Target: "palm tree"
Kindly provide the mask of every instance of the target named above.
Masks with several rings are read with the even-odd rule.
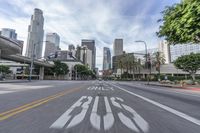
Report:
[[[152,65],[156,67],[156,71],[158,71],[158,78],[160,81],[160,66],[163,64],[165,64],[165,60],[166,61],[163,53],[161,52],[155,52],[153,55],[152,61]]]
[[[118,58],[117,66],[118,64],[118,68],[120,68],[121,73],[120,78],[122,78],[122,74],[123,64],[121,56],[119,60]]]

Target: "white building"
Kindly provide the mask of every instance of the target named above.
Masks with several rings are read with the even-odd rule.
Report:
[[[86,46],[82,46],[80,52],[80,60],[84,63],[82,64],[88,65],[89,68],[92,69],[92,64],[93,66],[92,62],[93,64],[92,60],[93,62],[92,58],[93,60],[92,55],[92,50],[88,49]]]
[[[81,46],[85,46],[90,50],[92,51],[92,68],[94,71],[96,64],[96,53],[95,40],[92,40],[85,39],[81,40]]]
[[[1,35],[2,36],[15,40],[17,39],[17,32],[16,34],[14,29],[4,28],[2,28]]]
[[[35,10],[34,8],[34,13],[31,17],[31,23],[28,28],[28,37],[27,41],[26,56],[31,57],[32,57],[32,53],[34,49],[34,44],[35,46],[35,57],[38,58],[42,58],[43,39],[44,29],[43,31],[44,19],[42,10],[36,8]]]
[[[199,44],[195,44],[189,43],[191,44],[182,44],[170,45],[171,60],[171,62],[175,61],[177,58],[183,55],[187,55],[191,53],[200,53],[200,46]]]
[[[112,56],[116,56],[124,54],[123,53],[123,39],[115,39],[114,42],[113,47],[113,51],[114,55]]]
[[[158,50],[159,52],[163,53],[165,60],[165,64],[169,64],[171,61],[170,47],[168,43],[166,42],[168,41],[161,41],[160,43],[159,41]]]
[[[56,33],[47,33],[46,35],[46,39],[45,54],[45,58],[50,55],[56,54],[55,53],[58,49],[59,48],[60,38],[58,34]]]

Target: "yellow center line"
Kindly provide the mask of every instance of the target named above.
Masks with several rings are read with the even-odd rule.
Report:
[[[0,121],[7,119],[15,115],[25,111],[29,110],[33,108],[41,105],[53,100],[54,99],[58,98],[67,94],[80,90],[80,88],[74,88],[76,89],[72,89],[65,91],[59,93],[51,96],[45,97],[47,98],[43,98],[39,100],[37,100],[32,102],[21,106],[2,113],[0,113]]]

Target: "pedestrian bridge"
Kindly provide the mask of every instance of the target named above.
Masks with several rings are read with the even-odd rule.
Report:
[[[5,59],[18,62],[23,63],[25,63],[30,64],[32,60],[31,58],[27,57],[21,55],[22,49],[19,44],[19,42],[15,41],[5,37],[1,36],[0,37],[0,42],[1,58],[4,59]],[[35,59],[34,62],[35,65],[47,67],[52,67],[54,66],[46,61],[40,60]]]
[[[13,61],[22,63],[31,64],[32,59],[28,57],[23,56],[21,55],[22,51],[22,47],[21,49],[19,42],[16,41],[8,38],[6,37],[0,36],[0,58]],[[53,64],[50,64],[50,63],[46,61],[40,60],[35,59],[34,61],[34,65],[40,66],[40,75],[41,79],[43,79],[44,67],[53,67]]]

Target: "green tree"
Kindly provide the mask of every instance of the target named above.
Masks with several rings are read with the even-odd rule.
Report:
[[[91,70],[89,69],[87,65],[84,65],[78,64],[74,66],[75,74],[77,71],[77,76],[85,79],[89,77],[95,78],[95,73]]]
[[[194,81],[195,79],[195,75],[198,69],[199,71],[200,67],[200,53],[195,54],[193,53],[189,54],[191,55],[184,55],[180,57],[177,58],[174,63],[175,67],[189,73],[192,77]]]
[[[137,62],[135,56],[132,54],[127,54],[123,53],[123,56],[122,54],[118,60],[118,61],[117,65],[118,63],[118,68],[122,69],[121,70],[121,74],[124,74],[125,77],[128,78],[129,72],[133,72],[133,79],[134,77],[135,70],[137,66]],[[124,72],[125,69],[126,75]]]
[[[155,52],[153,55],[152,61],[152,65],[157,68],[156,69],[156,70],[158,73],[158,77],[160,80],[160,66],[163,64],[165,64],[165,60],[166,61],[163,53],[161,52]]]
[[[7,74],[11,73],[11,71],[10,71],[8,66],[2,65],[0,65],[0,73]]]
[[[68,65],[64,63],[60,62],[62,61],[57,60],[55,61],[54,62],[54,67],[52,68],[52,72],[56,74],[57,76],[60,75],[64,75],[68,73],[69,72]]]
[[[156,34],[160,37],[164,37],[170,44],[175,44],[194,43],[199,43],[200,41],[200,0],[183,0],[182,2],[178,4],[174,4],[173,6],[166,7],[166,9],[161,13],[163,13],[163,17],[160,21],[162,22],[162,24],[159,28],[159,30]]]

